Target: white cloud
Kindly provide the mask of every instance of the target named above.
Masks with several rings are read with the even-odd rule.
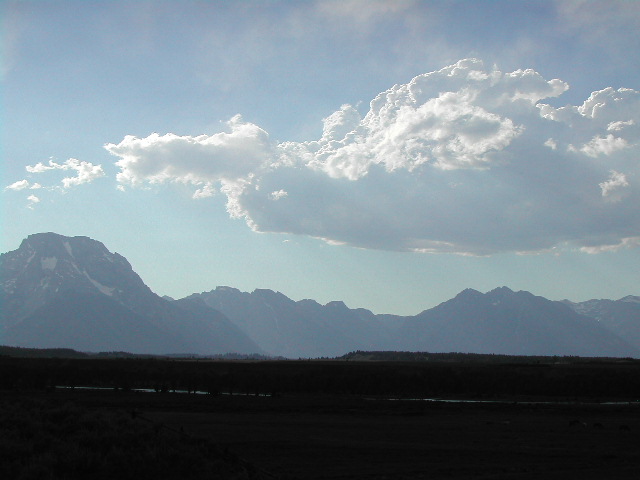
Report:
[[[127,136],[118,144],[105,144],[106,150],[121,159],[115,163],[121,169],[116,178],[121,183],[134,185],[146,182],[161,183],[168,181],[204,185],[223,180],[233,180],[246,177],[258,168],[269,165],[273,155],[268,134],[256,125],[245,122],[238,114],[227,123],[230,131],[211,135],[187,136],[179,136],[171,133],[163,135],[155,133],[145,138]]]
[[[28,203],[27,208],[33,209],[36,204],[40,203],[40,199],[36,196],[32,194],[27,197]]]
[[[626,148],[629,145],[625,139],[609,134],[606,136],[596,136],[588,143],[582,146],[581,151],[592,157],[596,157],[601,154],[609,155],[618,150]]]
[[[626,248],[631,248],[640,246],[640,236],[636,236],[632,237],[627,237],[620,239],[619,243],[611,244],[606,244],[595,246],[590,246],[582,247],[581,251],[591,254],[596,254],[606,252],[614,252]]]
[[[95,165],[89,162],[81,161],[74,159],[70,159],[65,163],[66,169],[72,169],[76,171],[76,177],[66,177],[62,179],[62,181],[64,188],[68,188],[82,184],[89,183],[96,179],[104,176],[105,174],[101,166],[102,165]]]
[[[358,126],[361,121],[361,117],[358,111],[352,106],[347,104],[343,104],[340,109],[323,120],[323,130],[322,141],[326,142],[339,141],[343,139],[351,132],[357,129]]]
[[[546,81],[533,70],[520,70],[506,74],[494,69],[487,72],[480,60],[468,59],[437,71],[415,77],[409,84],[395,86],[377,96],[371,103],[368,114],[358,123],[352,107],[346,106],[325,120],[324,134],[320,141],[302,144],[309,151],[302,153],[300,144],[282,144],[285,149],[295,149],[298,156],[312,155],[311,165],[335,178],[345,177],[354,180],[366,175],[371,165],[378,164],[390,172],[400,168],[411,170],[427,163],[444,170],[463,168],[486,168],[499,159],[499,153],[524,131],[524,127],[515,121],[523,111],[531,111],[531,105],[541,98],[559,95],[569,87],[558,79]],[[344,136],[338,139],[337,131]]]
[[[71,176],[65,177],[60,180],[62,187],[56,186],[44,186],[38,182],[31,183],[26,179],[15,182],[4,189],[17,191],[26,189],[35,190],[41,189],[52,191],[64,191],[78,185],[90,183],[96,179],[106,175],[101,165],[95,165],[89,162],[79,160],[74,158],[71,158],[62,163],[55,162],[52,158],[46,164],[39,162],[33,165],[26,165],[25,170],[32,175],[46,175],[51,172],[58,171],[75,171],[75,176]],[[27,207],[33,209],[36,204],[40,202],[40,198],[34,195],[27,196],[28,203]]]
[[[25,179],[14,182],[13,184],[6,186],[4,190],[11,190],[18,191],[26,189],[34,190],[43,188],[41,184],[37,183],[38,182],[31,184],[28,180]]]
[[[622,121],[612,122],[608,125],[607,130],[610,131],[618,131],[622,130],[626,127],[635,125],[635,123],[632,119],[628,121]]]
[[[212,185],[211,183],[207,183],[201,188],[196,190],[194,193],[192,197],[195,199],[206,198],[213,196],[215,194],[215,190]]]
[[[273,191],[270,195],[270,198],[274,200],[278,200],[282,198],[284,198],[288,196],[288,193],[285,191],[281,189],[277,191]]]
[[[30,173],[42,173],[46,171],[55,169],[55,167],[49,166],[44,165],[42,162],[37,163],[37,164],[30,166],[29,165],[25,167],[26,171]],[[53,164],[53,161],[48,162]]]
[[[7,190],[13,190],[17,191],[29,188],[30,187],[30,183],[26,179],[22,179],[24,180],[17,181],[12,184],[4,188]]]
[[[25,167],[27,172],[35,174],[39,174],[54,170],[73,170],[77,173],[75,177],[65,177],[60,181],[65,189],[82,184],[89,183],[98,178],[105,176],[105,173],[101,165],[95,165],[89,162],[79,160],[74,158],[71,158],[63,163],[58,163],[50,159],[47,165],[41,162],[34,165],[29,165]]]
[[[577,108],[578,112],[586,117],[592,118],[600,124],[606,123],[608,129],[611,124],[618,125],[636,125],[635,117],[637,117],[640,100],[635,90],[627,88],[614,89],[611,86],[599,91],[593,92],[583,105]]]
[[[348,244],[365,248],[482,255],[498,252],[536,252],[561,247],[596,249],[618,244],[640,232],[639,189],[640,91],[608,88],[593,93],[582,105],[556,108],[541,102],[560,95],[569,87],[559,79],[546,80],[530,68],[506,73],[469,58],[386,90],[373,99],[364,117],[353,106],[345,105],[324,120],[323,135],[316,141],[272,143],[263,129],[236,116],[228,124],[227,131],[211,135],[185,136],[153,134],[146,138],[126,137],[118,144],[108,144],[105,148],[118,158],[118,182],[138,187],[147,183],[177,182],[195,185],[194,199],[213,195],[215,185],[227,198],[227,209],[232,217],[242,217],[255,231],[292,233],[317,237],[333,244]]]
[[[599,184],[600,188],[601,188],[603,197],[610,197],[616,201],[619,201],[621,197],[619,196],[620,189],[624,188],[629,187],[629,183],[626,176],[622,173],[613,170],[610,172],[610,176],[608,180]]]

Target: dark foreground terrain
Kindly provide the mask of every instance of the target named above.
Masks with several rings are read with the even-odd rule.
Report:
[[[439,381],[440,365],[289,362],[206,362],[121,360],[32,360],[0,358],[0,374],[12,370],[14,382],[0,392],[0,478],[23,479],[202,479],[206,478],[359,479],[637,479],[640,466],[640,405],[637,401],[640,370],[635,363],[549,367],[478,365],[450,365],[460,382],[479,375],[495,379],[496,394],[479,391],[450,395]],[[89,381],[86,372],[95,372],[92,383],[105,390],[57,388],[51,382],[74,377]],[[410,395],[437,389],[439,397],[475,398],[475,403],[418,400]],[[580,396],[550,395],[552,385],[562,385],[562,379],[580,389]],[[141,382],[154,371],[149,384],[119,386],[112,368],[130,381]],[[390,381],[409,372],[426,385],[409,387],[410,383]],[[181,386],[179,378],[191,385],[193,393],[180,393],[165,385]],[[612,396],[603,397],[603,387],[594,382],[608,381]],[[258,390],[279,378],[278,389]],[[533,395],[535,382],[544,395]],[[451,384],[450,390],[466,390],[459,385]],[[147,392],[135,391],[137,386],[148,388]],[[395,394],[384,386],[393,383]],[[186,372],[200,372],[188,379]]]

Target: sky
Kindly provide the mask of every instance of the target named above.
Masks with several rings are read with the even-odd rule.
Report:
[[[554,299],[620,298],[640,291],[640,1],[517,1],[320,0],[316,1],[24,1],[0,1],[1,43],[0,252],[15,250],[27,235],[40,232],[90,236],[124,257],[155,293],[179,298],[223,285],[246,291],[267,287],[295,299],[312,298],[322,303],[338,300],[379,313],[412,315],[445,301],[467,287],[485,292],[501,285]]]

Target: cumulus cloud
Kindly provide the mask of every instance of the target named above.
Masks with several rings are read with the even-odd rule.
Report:
[[[28,180],[24,179],[23,180],[17,181],[12,184],[4,188],[8,190],[13,190],[17,191],[29,188],[30,184],[29,184]]]
[[[363,116],[355,106],[345,105],[324,120],[323,135],[316,141],[274,143],[263,129],[237,116],[228,121],[226,131],[210,135],[186,136],[152,134],[146,138],[126,137],[118,144],[108,144],[104,147],[117,158],[118,180],[122,186],[178,182],[195,186],[194,199],[225,194],[229,215],[242,218],[256,231],[293,233],[321,238],[332,244],[348,244],[364,248],[481,255],[502,252],[535,252],[561,246],[582,248],[591,251],[620,244],[631,245],[630,239],[640,235],[639,189],[640,91],[608,88],[595,92],[581,105],[555,108],[544,101],[559,96],[570,87],[559,79],[548,80],[529,68],[506,73],[475,59],[467,59],[394,86],[374,98]]]
[[[25,179],[14,182],[13,184],[6,186],[4,190],[11,190],[18,191],[26,189],[34,190],[44,188],[41,184],[36,182],[36,183],[31,184],[28,180]]]
[[[62,179],[63,188],[68,188],[90,182],[105,175],[104,171],[100,165],[94,165],[89,162],[81,161],[74,159],[69,159],[66,163],[67,169],[72,169],[76,171],[76,177],[66,177]]]
[[[40,198],[34,195],[29,195],[27,198],[28,203],[27,208],[32,209],[33,209],[36,204],[40,203]]]
[[[106,144],[105,149],[121,159],[115,164],[121,169],[116,179],[123,184],[135,185],[146,182],[161,183],[168,181],[194,184],[197,185],[219,181],[229,181],[247,176],[257,169],[269,163],[273,156],[268,134],[256,125],[245,122],[238,114],[227,123],[229,131],[211,135],[181,136],[170,134],[160,135],[155,133],[145,138],[127,136],[118,144]]]
[[[620,150],[625,148],[629,145],[624,138],[616,137],[611,134],[604,136],[596,136],[589,142],[583,146],[582,145],[581,151],[592,157],[596,157],[601,154],[610,155],[617,150]]]

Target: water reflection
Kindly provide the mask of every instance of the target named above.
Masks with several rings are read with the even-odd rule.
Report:
[[[414,402],[450,403],[465,404],[492,404],[515,405],[582,405],[617,406],[640,405],[640,400],[614,401],[578,401],[536,400],[472,399],[428,398],[373,397],[365,397],[364,400],[373,401]],[[183,390],[167,390],[163,392],[157,389],[143,388],[132,388],[127,391],[142,393],[167,393],[184,394],[207,395],[242,396],[259,397],[271,397],[271,394],[263,393],[219,392],[214,393],[197,390],[193,391]],[[67,390],[117,391],[121,390],[113,387],[77,386],[55,386],[56,389]]]
[[[423,398],[368,398],[365,400],[381,400],[392,401],[425,402],[448,403],[494,404],[517,405],[619,405],[640,405],[639,400],[619,401],[607,401],[603,402],[595,401],[590,402],[578,401],[545,401],[523,400],[490,400],[468,399]]]
[[[222,392],[215,392],[215,393],[197,390],[193,391],[183,390],[169,390],[163,391],[155,389],[145,388],[131,388],[126,391],[141,393],[169,393],[184,394],[207,395],[247,396],[271,397],[271,394],[261,393]],[[123,390],[115,387],[76,386],[67,386],[62,385],[53,387],[56,389],[67,390],[80,390],[103,391],[116,391]]]

